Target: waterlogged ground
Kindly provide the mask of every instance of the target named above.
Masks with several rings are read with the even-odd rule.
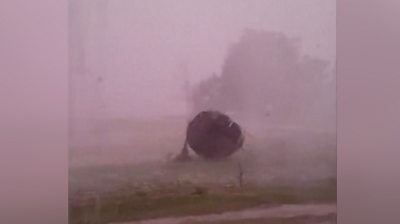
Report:
[[[117,122],[109,123],[100,128],[96,132],[84,133],[80,137],[87,140],[78,144],[74,143],[70,153],[70,176],[69,181],[70,223],[76,224],[111,223],[167,223],[235,223],[336,223],[335,209],[336,197],[336,144],[334,136],[322,132],[299,129],[248,129],[245,148],[237,153],[233,157],[223,161],[205,161],[194,156],[192,161],[184,163],[171,162],[171,158],[178,153],[181,148],[185,121],[171,123],[163,120],[151,123],[141,122]]]

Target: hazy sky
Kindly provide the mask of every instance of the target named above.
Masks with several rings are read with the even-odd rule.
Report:
[[[303,1],[287,0],[150,0],[87,0],[72,2],[70,16],[79,18],[78,23],[84,24],[86,61],[87,70],[92,74],[101,75],[104,79],[104,85],[100,91],[107,113],[122,116],[150,114],[157,111],[176,113],[182,110],[184,106],[182,86],[184,76],[192,83],[205,78],[214,73],[220,74],[223,61],[229,45],[239,39],[243,29],[248,28],[282,32],[301,41],[304,53],[325,59],[334,64],[336,55],[336,0],[307,0]],[[77,26],[72,23],[70,35],[80,35]],[[101,95],[96,93],[93,97],[97,98]],[[186,66],[187,72],[182,68]]]

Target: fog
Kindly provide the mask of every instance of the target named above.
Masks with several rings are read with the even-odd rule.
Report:
[[[126,192],[142,195],[143,190],[148,199],[158,204],[157,187],[171,187],[178,197],[189,186],[204,186],[218,196],[221,187],[240,185],[242,190],[242,174],[246,186],[259,186],[263,189],[279,184],[295,188],[283,194],[296,194],[295,199],[307,202],[309,196],[335,199],[336,159],[336,58],[335,1],[325,0],[292,1],[278,0],[163,1],[107,0],[71,0],[69,11],[69,100],[70,147],[69,154],[70,174],[69,179],[71,204],[75,209],[71,216],[78,224],[86,205],[80,203],[80,192],[93,192],[100,197],[114,197],[106,207],[115,202],[117,196]],[[202,110],[217,110],[226,114],[241,126],[245,140],[243,147],[232,156],[222,161],[209,161],[200,158],[191,150],[189,154],[194,160],[182,164],[174,162],[173,158],[181,152],[188,122]],[[304,193],[307,186],[323,186],[312,193]],[[106,218],[112,220],[121,218],[118,212]],[[154,214],[150,208],[141,212]],[[128,205],[135,201],[130,199],[124,202]],[[241,175],[238,183],[238,171]]]
[[[73,0],[70,5],[70,68],[72,103],[72,116],[83,117],[93,112],[100,116],[118,118],[152,116],[181,115],[186,113],[185,96],[182,87],[186,81],[192,86],[214,74],[220,75],[229,46],[239,40],[244,30],[248,28],[282,33],[299,41],[300,54],[313,56],[328,61],[330,70],[334,67],[335,59],[335,1],[267,1],[179,1],[87,0],[83,1]]]
[[[245,169],[247,181],[257,183],[301,183],[313,179],[336,178],[336,96],[335,51],[336,35],[335,24],[336,2],[328,0],[290,1],[283,0],[197,1],[71,0],[70,5],[69,50],[70,130],[70,189],[74,191],[85,190],[115,189],[127,183],[134,184],[142,181],[165,182],[184,179],[194,182],[230,181],[237,174],[236,163],[242,163]],[[244,148],[222,164],[194,162],[192,167],[176,168],[163,166],[182,150],[187,122],[202,110],[217,110],[227,114],[243,128],[245,139]],[[92,167],[92,171],[78,170]]]

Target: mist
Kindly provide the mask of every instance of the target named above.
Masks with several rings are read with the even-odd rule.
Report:
[[[305,186],[313,180],[336,178],[336,2],[329,0],[292,1],[278,0],[165,1],[105,0],[71,0],[69,10],[70,114],[70,190],[77,192],[83,190],[112,191],[128,184],[134,185],[142,181],[167,183],[184,179],[192,183],[211,182],[229,182],[235,179],[237,161],[244,165],[247,182],[267,184],[288,183],[292,186]],[[163,168],[182,149],[187,123],[202,110],[217,110],[228,115],[243,128],[245,139],[244,148],[222,163],[195,162],[183,171],[176,167]],[[217,168],[217,175],[203,174]]]
[[[97,98],[102,101],[104,109],[103,114],[107,117],[156,116],[168,114],[182,114],[185,108],[181,85],[186,80],[192,85],[211,76],[213,73],[220,74],[229,46],[240,39],[245,28],[278,32],[299,39],[301,54],[315,56],[328,61],[330,69],[334,68],[335,58],[335,1],[308,1],[304,3],[288,1],[140,1],[122,0],[118,1],[96,0],[85,1],[70,1],[70,30],[71,88],[82,100],[86,94],[89,102]],[[97,77],[104,79],[97,94],[91,97],[89,91],[95,91]],[[74,98],[74,105],[92,109],[85,102],[80,103]]]
[[[184,139],[186,124],[194,115],[202,110],[218,110],[228,114],[241,125],[248,135],[258,138],[270,138],[282,132],[288,135],[305,135],[314,140],[310,133],[329,135],[331,140],[335,142],[336,120],[335,36],[335,1],[308,1],[304,3],[289,1],[210,1],[130,1],[87,0],[70,2],[70,127],[71,163],[88,164],[127,163],[149,159],[162,159],[168,154],[178,152]],[[81,156],[85,151],[94,152],[85,157]],[[314,148],[311,141],[308,148]]]

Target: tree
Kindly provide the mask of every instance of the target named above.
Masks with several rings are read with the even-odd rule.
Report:
[[[288,123],[299,122],[299,117],[311,116],[319,96],[324,93],[324,81],[327,77],[327,67],[328,63],[317,58],[302,56],[299,49],[299,41],[288,37],[281,33],[261,31],[246,29],[239,41],[230,47],[220,76],[215,75],[197,85],[194,100],[195,106],[199,108],[205,108],[218,109],[224,112],[234,112],[248,117],[263,118],[270,112],[275,121]],[[272,109],[272,113],[265,108]]]

